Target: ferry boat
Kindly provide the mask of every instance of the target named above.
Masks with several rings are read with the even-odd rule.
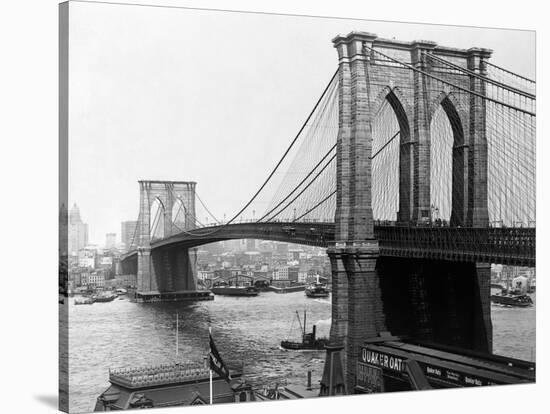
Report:
[[[292,293],[302,291],[304,291],[306,287],[305,285],[295,284],[296,285],[282,286],[284,287],[273,286],[269,286],[268,290],[269,290],[276,293]]]
[[[259,294],[259,290],[252,286],[240,285],[230,285],[224,281],[216,282],[210,290],[217,295],[240,296],[256,296]]]
[[[330,292],[325,284],[322,283],[317,280],[318,281],[306,287],[305,291],[305,295],[308,297],[318,298],[323,297],[328,297]]]
[[[176,363],[151,366],[109,370],[109,378],[110,386],[98,397],[94,411],[98,412],[118,410],[209,404],[210,398],[210,371],[206,364],[188,363]],[[214,404],[221,403],[255,401],[253,388],[242,379],[242,371],[232,370],[230,382],[214,373],[212,380],[212,399]]]
[[[296,311],[296,315],[301,328],[302,334],[302,342],[297,342],[285,340],[281,342],[280,346],[285,349],[294,350],[319,350],[324,349],[324,345],[328,343],[328,338],[316,338],[316,327],[317,326],[313,325],[311,333],[306,333],[306,328],[307,318],[306,311],[304,311],[304,323],[303,327],[302,327],[298,311]]]

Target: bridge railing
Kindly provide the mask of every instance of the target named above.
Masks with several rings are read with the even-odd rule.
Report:
[[[462,260],[481,261],[505,263],[510,262],[527,265],[534,265],[536,248],[536,228],[483,228],[439,227],[377,226],[374,233],[379,240],[382,250],[393,255],[416,257],[430,257],[453,260]]]

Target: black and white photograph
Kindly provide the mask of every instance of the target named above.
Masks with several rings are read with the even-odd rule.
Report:
[[[536,131],[535,36],[532,31],[440,26],[189,9],[72,1],[60,4],[61,68],[66,71],[66,102],[67,202],[60,210],[62,245],[60,308],[68,342],[61,359],[62,409],[80,412],[310,398],[326,396],[535,382],[536,288],[535,255],[535,145]]]
[[[57,136],[47,137],[57,159],[48,219],[57,230],[46,243],[21,244],[30,266],[33,249],[45,249],[54,266],[48,272],[19,265],[17,292],[20,305],[40,314],[40,307],[19,294],[35,288],[28,272],[47,277],[51,293],[58,275],[57,321],[52,322],[58,354],[43,357],[57,362],[57,396],[36,392],[35,401],[50,410],[78,413],[144,409],[184,412],[191,410],[289,410],[332,412],[341,409],[366,411],[377,400],[387,407],[404,394],[425,396],[397,410],[418,411],[436,394],[435,406],[466,404],[470,395],[488,393],[473,412],[491,410],[492,399],[511,399],[513,406],[537,413],[533,396],[542,372],[536,368],[545,346],[537,345],[537,318],[543,298],[537,276],[545,277],[537,261],[537,235],[542,259],[540,217],[542,129],[537,121],[537,85],[546,74],[537,70],[539,34],[535,27],[445,18],[369,18],[369,12],[332,14],[298,5],[293,10],[192,1],[111,1],[73,0],[48,4],[56,49]],[[41,353],[38,320],[30,325],[21,321],[19,329],[31,336],[34,352]],[[28,197],[40,208],[39,193]],[[28,182],[26,193],[41,185]],[[310,405],[321,399],[333,405]],[[392,9],[390,2],[377,9]]]

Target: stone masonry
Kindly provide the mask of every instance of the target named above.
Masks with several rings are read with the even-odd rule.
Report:
[[[196,280],[194,268],[194,251],[190,254],[188,249],[175,247],[161,252],[151,252],[151,209],[154,202],[158,200],[164,220],[163,236],[168,237],[183,230],[188,230],[194,228],[195,206],[195,182],[169,181],[143,181],[139,181],[140,189],[140,208],[138,226],[137,292],[171,292],[183,288],[180,290],[194,290],[196,286]],[[173,207],[179,199],[185,208],[185,228],[181,230],[174,225],[172,215]]]
[[[430,192],[430,121],[440,104],[449,118],[454,136],[453,152],[452,225],[484,227],[488,225],[487,186],[487,145],[485,133],[485,109],[483,99],[469,97],[455,88],[433,80],[425,72],[461,87],[484,95],[483,85],[474,77],[434,66],[425,54],[432,53],[477,73],[483,73],[485,60],[491,56],[491,50],[473,48],[466,50],[443,47],[428,41],[405,42],[382,39],[371,33],[353,32],[345,36],[337,36],[333,41],[339,60],[339,130],[337,144],[337,193],[334,242],[327,251],[331,260],[333,277],[332,307],[332,323],[326,364],[320,394],[353,393],[358,352],[365,339],[375,336],[384,331],[482,351],[492,351],[492,330],[490,318],[490,283],[487,265],[427,260],[380,257],[378,242],[374,237],[371,192],[372,121],[382,104],[387,100],[395,112],[400,127],[399,202],[398,221],[406,224],[431,220]],[[329,389],[329,354],[341,349],[335,355],[343,373],[333,373],[333,390]],[[405,67],[374,52],[379,51],[410,66]]]

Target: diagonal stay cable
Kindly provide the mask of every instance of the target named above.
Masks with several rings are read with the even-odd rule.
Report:
[[[373,159],[389,145],[400,133],[400,131],[397,131],[379,150],[373,155],[369,158],[372,160]]]
[[[298,217],[296,218],[292,221],[293,223],[296,222],[316,209],[325,202],[331,197],[336,194],[337,190],[335,190],[332,192],[322,200],[319,202],[314,206]]]
[[[274,219],[284,211],[298,198],[313,184],[320,175],[331,163],[336,157],[337,154],[334,154],[325,165],[315,176],[290,202],[282,209],[276,214],[267,220],[268,222]]]
[[[300,187],[315,171],[323,162],[337,146],[335,143],[327,152],[322,158],[310,171],[302,180],[301,182],[297,184],[293,190],[283,199],[275,206],[268,212],[261,217],[257,222],[261,222],[265,218],[268,216],[281,205],[297,191]]]

